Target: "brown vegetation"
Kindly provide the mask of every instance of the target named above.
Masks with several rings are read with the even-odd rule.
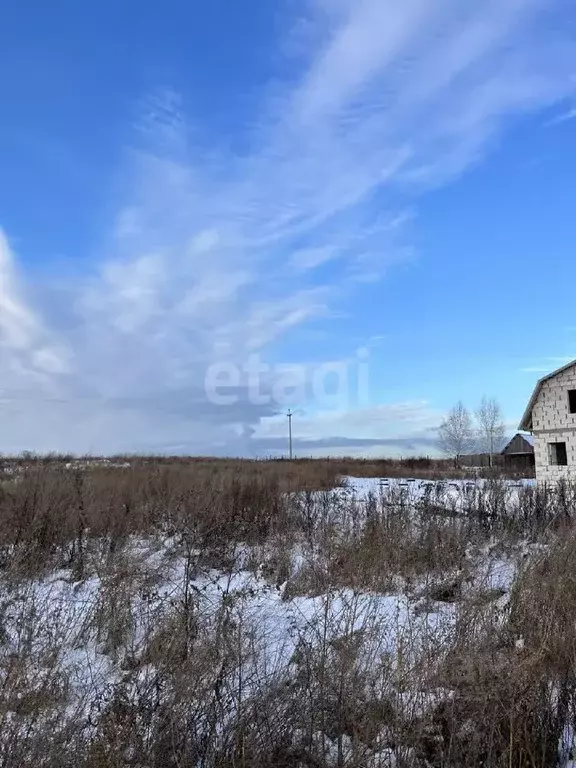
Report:
[[[379,487],[364,500],[344,488],[333,491],[341,475],[402,475],[409,467],[398,463],[337,461],[257,462],[118,458],[108,463],[58,457],[5,461],[0,487],[0,766],[162,767],[335,766],[373,767],[555,766],[560,739],[576,715],[576,581],[573,574],[576,551],[576,491],[566,485],[557,492],[514,487],[497,478],[485,485],[438,482],[425,487],[410,483]],[[410,464],[409,476],[447,472],[447,466]],[[495,578],[509,567],[510,579]]]

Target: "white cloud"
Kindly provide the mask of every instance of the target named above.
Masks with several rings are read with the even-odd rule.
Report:
[[[575,357],[565,356],[545,357],[542,362],[534,365],[530,365],[522,368],[520,372],[527,373],[531,373],[548,374],[565,365],[573,361]]]
[[[335,245],[306,248],[297,251],[291,255],[290,260],[291,264],[297,272],[303,272],[314,269],[322,265],[336,257],[339,253],[339,248]]]
[[[0,386],[2,391],[35,385],[41,387],[50,386],[50,375],[63,373],[67,370],[68,364],[66,352],[51,337],[47,330],[43,327],[25,299],[20,285],[17,279],[13,252],[4,233],[0,228],[0,369],[2,376]]]
[[[25,305],[20,297],[14,272],[13,256],[6,237],[0,230],[0,338],[3,346],[13,349],[25,349],[29,347],[36,332],[36,320],[30,311]]]
[[[575,107],[561,113],[550,120],[547,125],[551,126],[556,125],[576,119],[576,107]]]
[[[353,456],[357,455],[378,456],[434,455],[438,454],[436,430],[444,415],[435,410],[425,401],[409,401],[362,408],[351,408],[343,410],[331,410],[310,415],[296,411],[292,420],[293,434],[296,456],[322,456],[328,452],[338,455]],[[285,454],[287,445],[287,419],[283,416],[264,420],[253,434],[253,441],[262,455],[273,454]]]
[[[205,400],[204,379],[207,366],[223,358],[240,366],[253,350],[281,358],[281,338],[331,317],[343,295],[362,290],[362,281],[380,279],[394,262],[412,257],[404,202],[394,203],[397,189],[415,194],[442,183],[475,163],[511,116],[546,107],[570,94],[576,54],[558,32],[542,35],[542,24],[558,5],[545,0],[404,0],[315,0],[299,28],[298,76],[271,87],[249,133],[239,125],[246,148],[240,156],[207,140],[195,143],[189,136],[202,134],[200,122],[188,114],[180,97],[169,90],[147,99],[139,126],[139,148],[129,153],[122,185],[126,193],[103,241],[101,260],[89,279],[74,282],[56,303],[43,296],[49,329],[22,297],[7,242],[0,240],[0,309],[1,371],[13,395],[4,397],[1,449],[14,450],[26,447],[101,451],[162,449],[177,445],[184,451],[251,451],[264,420],[274,416],[275,407],[251,404],[240,376],[237,407],[220,410]],[[318,418],[309,424],[316,440],[358,436],[359,422],[343,417],[332,421],[329,435]],[[400,418],[395,433],[412,439]],[[342,338],[342,356],[350,352]]]

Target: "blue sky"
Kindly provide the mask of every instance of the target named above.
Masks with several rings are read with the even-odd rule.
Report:
[[[574,179],[576,175],[576,23],[568,0],[405,0],[288,0],[276,2],[78,2],[25,0],[3,13],[0,59],[0,451],[49,450],[101,453],[129,451],[266,455],[285,450],[286,407],[293,408],[297,452],[301,454],[403,455],[434,452],[435,430],[445,411],[460,398],[473,409],[484,394],[497,397],[513,430],[538,376],[576,356]]]

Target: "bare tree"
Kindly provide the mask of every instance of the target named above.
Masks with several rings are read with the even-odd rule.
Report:
[[[472,419],[469,412],[460,400],[451,410],[438,429],[438,439],[439,445],[442,451],[453,458],[456,466],[460,466],[460,461],[462,456],[473,452],[475,445],[475,433]]]
[[[489,454],[489,466],[493,467],[493,458],[494,454],[502,449],[505,437],[505,427],[503,419],[501,407],[495,398],[487,398],[485,395],[475,413],[476,419],[478,423],[478,434],[481,450]]]

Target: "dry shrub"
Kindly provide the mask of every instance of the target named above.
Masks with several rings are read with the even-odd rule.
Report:
[[[576,535],[571,527],[551,539],[551,547],[528,562],[514,584],[508,609],[504,617],[496,602],[473,602],[463,605],[453,642],[435,679],[435,683],[453,691],[451,698],[424,715],[413,744],[416,753],[427,765],[463,767],[473,765],[526,768],[543,768],[559,764],[559,745],[563,732],[576,718],[576,581],[573,568],[576,552]]]
[[[270,462],[162,461],[140,457],[86,465],[54,457],[42,462],[28,459],[0,482],[0,544],[6,600],[0,634],[0,764],[6,768],[34,765],[44,767],[237,768],[261,767],[442,768],[555,766],[560,733],[575,715],[576,585],[573,489],[521,491],[512,506],[505,486],[496,479],[484,495],[470,486],[459,509],[449,504],[443,486],[434,486],[421,502],[404,489],[390,489],[361,502],[343,492],[332,493],[339,472],[391,474],[407,470],[373,462]],[[283,596],[319,594],[317,610],[290,632],[295,651],[273,664],[268,657],[268,629],[249,613],[250,596],[224,586],[206,601],[197,577],[226,579],[247,568],[285,588]],[[542,554],[528,556],[506,604],[502,592],[487,585],[472,589],[466,581],[475,562],[469,553],[506,551],[508,540],[538,539]],[[33,577],[38,585],[55,567],[80,590],[92,579],[99,587],[84,625],[65,627],[54,606],[41,612],[25,591]],[[116,673],[104,686],[96,680],[75,705],[60,655],[61,637],[76,636],[79,649],[94,642]],[[423,607],[403,623],[391,613],[383,617],[361,606],[400,585]],[[142,553],[154,541],[168,542],[177,568],[171,593],[160,601],[154,593],[162,576]],[[437,467],[413,465],[411,474],[436,472]]]

